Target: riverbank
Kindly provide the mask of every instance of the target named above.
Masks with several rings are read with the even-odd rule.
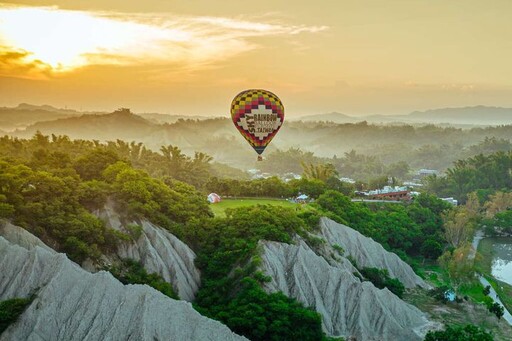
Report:
[[[512,286],[496,279],[492,276],[493,248],[493,238],[482,238],[477,244],[478,257],[475,260],[475,270],[479,273],[489,282],[500,298],[503,305],[509,312],[512,311]]]

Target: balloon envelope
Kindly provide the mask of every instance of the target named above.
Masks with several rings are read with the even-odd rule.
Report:
[[[284,120],[284,108],[282,102],[276,95],[269,91],[260,89],[250,89],[239,93],[233,100],[231,106],[231,115],[233,122],[239,131],[259,155],[261,154],[279,130]]]

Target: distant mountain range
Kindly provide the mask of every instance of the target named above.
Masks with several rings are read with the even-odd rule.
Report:
[[[212,117],[200,116],[175,115],[166,114],[152,113],[140,113],[136,115],[138,115],[154,123],[159,124],[169,124],[176,123],[179,119],[186,120],[202,120],[207,119]]]
[[[150,135],[154,130],[158,129],[159,125],[151,122],[140,116],[133,114],[127,109],[120,109],[112,113],[104,114],[88,114],[68,116],[53,120],[37,122],[22,130],[15,131],[16,136],[29,137],[39,131],[45,134],[68,135],[74,138],[83,139],[96,139],[101,141],[116,138],[128,140],[138,140],[142,137]]]
[[[109,141],[120,140],[142,142],[147,147],[156,151],[165,145],[177,146],[188,155],[194,155],[194,151],[202,151],[212,156],[217,161],[241,168],[252,168],[254,161],[254,153],[252,149],[240,135],[229,118],[212,118],[201,120],[185,119],[163,124],[154,121],[168,119],[150,114],[137,115],[126,109],[121,109],[112,113],[92,114],[52,112],[38,109],[28,111],[26,107],[18,110],[28,114],[32,113],[35,120],[51,113],[54,119],[30,124],[27,127],[9,131],[0,125],[0,130],[17,137],[30,138],[38,131],[46,135],[66,135],[74,139]],[[311,124],[303,121],[287,120],[278,135],[265,152],[267,156],[277,149],[286,150],[292,147],[315,153],[318,157],[331,157],[355,150],[359,153],[371,155],[382,149],[383,155],[391,160],[397,159],[396,153],[405,150],[412,154],[414,149],[427,145],[444,145],[451,146],[458,143],[464,146],[475,145],[483,141],[486,137],[509,140],[512,135],[512,122],[507,120],[508,126],[482,129],[445,129],[441,127],[422,127],[426,123],[417,123],[418,127],[403,127],[397,120],[381,124],[331,124],[327,122]],[[312,120],[321,120],[341,123],[336,118],[360,122],[364,119],[336,113],[326,115],[312,116]],[[451,155],[447,160],[440,158],[435,162],[430,161],[426,164],[437,169],[442,169],[448,166],[452,159]],[[445,116],[439,111],[428,112],[399,116],[403,118],[425,115],[431,118],[453,116]],[[491,115],[491,110],[487,112],[492,119],[505,121],[504,116]],[[478,118],[478,114],[474,114],[468,120]],[[389,116],[376,116],[375,120],[379,118],[389,118]],[[463,125],[452,123],[449,127]],[[409,157],[404,154],[403,159]]]
[[[79,115],[78,111],[62,109],[58,109],[48,105],[38,106],[23,103],[14,108],[0,107],[0,129],[7,131],[23,128],[38,121],[47,121]]]
[[[370,123],[432,123],[439,124],[443,123],[461,125],[493,125],[512,124],[512,108],[508,108],[484,106],[473,106],[475,107],[451,108],[434,109],[425,111],[415,111],[406,115],[380,115],[352,116],[335,112],[324,114],[303,116],[296,119],[307,122],[314,121],[321,121],[339,123],[339,124],[366,121]]]
[[[83,115],[100,115],[109,114],[108,112],[94,111],[86,111],[84,112],[71,109],[56,108],[49,105],[44,105],[38,106],[25,103],[21,103],[16,107],[0,107],[0,131],[12,131],[18,129],[23,129],[37,122],[50,121],[64,118],[77,117]],[[181,119],[189,119],[198,120],[207,119],[211,117],[199,116],[175,115],[155,113],[141,113],[140,116],[155,124],[171,124],[176,122]]]

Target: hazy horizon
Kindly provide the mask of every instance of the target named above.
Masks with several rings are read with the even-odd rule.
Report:
[[[338,112],[354,116],[377,114],[395,115],[437,108],[483,105],[503,107],[512,107],[510,27],[508,18],[512,5],[509,1],[495,1],[492,5],[478,1],[459,3],[408,1],[346,1],[327,2],[322,6],[304,1],[259,1],[258,5],[229,1],[214,4],[203,0],[193,2],[181,1],[169,3],[157,0],[148,0],[143,3],[112,0],[102,1],[25,0],[0,6],[0,106],[15,106],[19,103],[46,104],[61,108],[67,107],[85,111],[112,111],[122,106],[131,108],[133,112],[156,112],[169,114],[222,116],[228,113],[231,100],[240,91],[249,88],[265,88],[277,94],[285,105],[286,113],[294,116]]]

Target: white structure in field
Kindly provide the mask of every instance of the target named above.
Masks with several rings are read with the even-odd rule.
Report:
[[[449,203],[453,205],[454,206],[458,206],[458,200],[457,200],[452,197],[447,197],[449,198],[440,198],[440,199]]]
[[[435,175],[439,174],[439,172],[438,170],[428,169],[420,169],[417,174],[418,175],[421,177],[424,177],[430,175]]]
[[[221,197],[218,194],[214,193],[210,193],[207,198],[208,202],[212,203],[217,203],[221,201]]]

